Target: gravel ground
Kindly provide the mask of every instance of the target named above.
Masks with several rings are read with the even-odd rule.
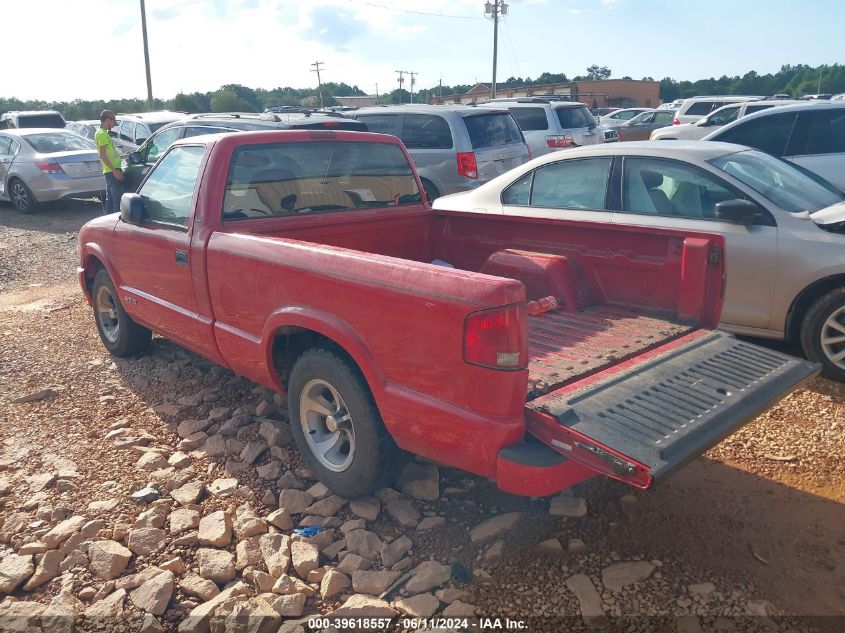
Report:
[[[344,499],[319,518],[320,509],[271,515],[297,476],[314,501],[326,496],[304,467],[284,428],[285,418],[272,394],[158,337],[146,357],[116,360],[105,353],[75,281],[76,231],[100,210],[97,203],[78,203],[22,217],[0,202],[0,580],[0,595],[12,592],[0,605],[0,630],[49,627],[47,605],[79,628],[136,631],[176,630],[179,622],[219,599],[212,630],[237,630],[235,616],[251,614],[250,631],[276,631],[285,612],[288,631],[297,631],[299,616],[328,614],[374,590],[345,586],[349,579],[333,569],[350,556],[349,520],[361,519]],[[375,540],[367,554],[373,569],[415,570],[410,581],[430,604],[422,614],[496,616],[522,621],[530,631],[590,630],[599,626],[621,631],[845,631],[845,594],[845,414],[845,386],[818,378],[652,491],[641,492],[605,479],[580,485],[564,501],[519,498],[499,492],[490,482],[449,468],[429,466],[417,484],[379,492],[381,511],[364,524]],[[288,573],[309,583],[293,593],[317,592],[293,607],[266,583],[267,559],[255,546],[264,531],[287,533],[304,522],[325,524],[318,569],[310,572],[295,559]],[[197,562],[201,546],[244,558],[233,581],[218,579],[210,593],[230,587],[229,600],[197,596],[185,579],[192,573],[214,576]],[[198,545],[213,530],[206,524],[176,532],[176,510],[214,519],[218,510],[241,526],[211,545]],[[109,540],[133,550],[113,581],[96,574],[91,544]],[[425,583],[419,562],[440,560],[450,577]],[[472,528],[489,519],[505,522],[487,541],[472,542]],[[175,500],[168,494],[188,482],[205,488],[198,500]],[[29,556],[43,585],[23,589],[33,570],[18,570],[16,554]],[[590,620],[585,600],[572,589],[578,582],[592,587],[597,605]],[[377,549],[404,536],[412,549],[394,558]],[[189,420],[206,421],[206,437],[184,439]],[[403,588],[377,607],[403,613]],[[129,496],[150,484],[157,486],[153,498],[139,504]],[[549,507],[557,502],[573,509],[570,516],[551,516]],[[387,511],[392,496],[405,500],[405,510]],[[616,587],[611,575],[626,570],[628,582]],[[413,527],[421,520],[443,523],[425,531]],[[250,465],[245,446],[262,451]],[[491,621],[477,630],[498,630]],[[279,427],[260,425],[271,418]],[[208,630],[199,620],[193,630]]]

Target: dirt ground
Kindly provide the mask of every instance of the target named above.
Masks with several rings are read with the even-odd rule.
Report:
[[[386,542],[406,532],[413,542],[412,562],[435,559],[453,566],[451,586],[464,592],[461,601],[476,607],[478,615],[507,615],[538,631],[582,630],[584,625],[577,597],[567,588],[566,579],[584,573],[599,590],[603,611],[624,631],[845,631],[845,386],[819,377],[653,490],[640,492],[616,482],[597,479],[577,487],[571,494],[586,500],[587,514],[580,518],[550,516],[548,499],[525,499],[501,493],[487,480],[441,467],[441,495],[437,501],[417,503],[424,516],[445,517],[446,525],[426,532],[405,529],[383,515],[368,526]],[[18,215],[6,202],[0,205],[0,479],[7,478],[6,497],[0,484],[0,520],[9,525],[12,513],[24,517],[28,527],[0,544],[0,558],[65,515],[83,511],[89,519],[102,519],[107,527],[132,525],[141,509],[128,496],[150,480],[151,474],[137,469],[138,451],[119,449],[104,438],[111,427],[147,432],[164,451],[175,451],[180,439],[174,429],[179,422],[207,414],[213,407],[248,408],[267,396],[264,390],[156,336],[151,353],[139,359],[113,360],[99,342],[91,313],[76,283],[76,232],[100,210],[95,201],[53,205],[31,216]],[[524,513],[518,528],[502,534],[500,544],[472,545],[468,531],[482,520],[513,510]],[[618,561],[652,561],[650,576],[617,592],[602,588],[602,570]],[[247,469],[236,474],[251,503],[266,514],[276,507],[263,503],[279,489]],[[61,491],[52,488],[30,508],[32,476],[58,468],[60,481],[62,463],[75,473]],[[225,459],[195,456],[191,471],[204,481],[227,476]],[[169,630],[197,603],[176,590],[160,623]],[[59,578],[31,592],[15,590],[15,599],[47,603],[59,593]],[[86,587],[101,590],[103,583],[82,571],[64,579],[77,593]],[[178,555],[192,568],[196,546],[168,546],[166,558]],[[308,602],[309,613],[327,612],[339,605],[338,598]],[[117,498],[115,507],[96,513],[85,509],[91,501]],[[42,400],[14,405],[11,400],[46,389],[53,392]],[[284,464],[293,472],[301,465],[294,445],[288,448]],[[561,550],[538,549],[538,543],[557,538]],[[211,498],[201,503],[205,512],[221,502]],[[713,583],[712,591],[695,587],[701,583]]]

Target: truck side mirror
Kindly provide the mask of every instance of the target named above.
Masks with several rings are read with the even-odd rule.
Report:
[[[717,218],[727,221],[743,225],[752,225],[760,215],[758,207],[754,202],[742,199],[734,199],[717,203],[715,206],[715,213]]]
[[[138,193],[124,193],[121,198],[120,205],[120,213],[122,221],[128,224],[138,225],[142,224],[144,217],[144,204],[143,199]]]

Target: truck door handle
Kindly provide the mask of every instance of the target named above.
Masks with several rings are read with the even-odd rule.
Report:
[[[188,255],[187,251],[177,249],[175,252],[175,259],[177,264],[188,266]]]

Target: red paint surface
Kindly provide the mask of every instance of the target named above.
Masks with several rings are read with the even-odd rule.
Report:
[[[118,285],[138,302],[123,305],[136,320],[259,383],[283,392],[285,388],[272,361],[273,339],[282,328],[305,328],[333,340],[351,356],[368,382],[388,430],[403,449],[500,481],[504,488],[522,494],[549,494],[596,473],[570,460],[550,469],[508,464],[499,458],[500,449],[524,439],[529,374],[539,372],[546,359],[608,353],[603,345],[617,349],[622,338],[654,330],[641,313],[660,313],[663,325],[682,316],[716,323],[721,309],[722,262],[707,263],[708,251],[723,249],[722,237],[656,229],[433,211],[424,204],[402,208],[387,208],[220,223],[220,213],[232,150],[243,144],[288,141],[322,142],[301,131],[227,134],[210,139],[194,202],[195,215],[186,232],[93,221],[79,232],[84,286],[100,261]],[[528,369],[501,371],[470,365],[462,358],[464,323],[469,313],[507,305],[525,306],[526,291],[517,271],[511,279],[478,273],[506,249],[538,254],[545,263],[531,274],[530,287],[558,289],[570,305],[537,318],[556,322],[552,331],[529,327],[531,361]],[[175,263],[175,248],[189,250],[189,267]],[[337,132],[337,140],[362,140],[360,133]],[[429,264],[436,257],[456,265],[454,269]],[[366,135],[373,141],[398,143],[393,137]],[[631,309],[638,316],[628,320],[616,316]],[[583,324],[598,316],[607,327]],[[627,365],[606,357],[612,370]]]

